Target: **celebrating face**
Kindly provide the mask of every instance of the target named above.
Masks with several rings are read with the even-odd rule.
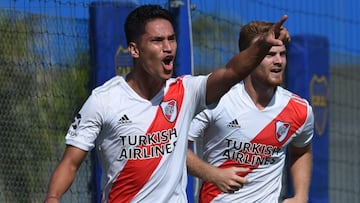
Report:
[[[145,27],[145,32],[138,43],[136,43],[136,51],[137,55],[134,57],[138,59],[143,69],[150,75],[155,78],[158,78],[162,80],[168,80],[172,75],[173,71],[177,45],[175,35],[172,24],[168,21],[164,19],[155,19],[148,22]]]
[[[253,72],[251,75],[251,77],[253,81],[257,81],[261,84],[268,86],[275,87],[282,84],[283,83],[285,67],[286,65],[286,49],[284,45],[280,46],[273,46],[270,50],[267,55]]]

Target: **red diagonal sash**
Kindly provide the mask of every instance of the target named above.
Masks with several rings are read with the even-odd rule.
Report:
[[[249,142],[256,143],[269,144],[278,147],[282,147],[296,130],[298,130],[304,123],[306,118],[307,110],[306,105],[302,104],[299,105],[298,99],[291,99],[285,108],[256,136]],[[201,189],[200,196],[200,203],[210,203],[215,197],[222,192],[213,184],[209,182],[204,182]],[[291,126],[285,138],[280,143],[276,138],[276,122],[280,120],[281,121],[291,121]],[[233,160],[228,160],[218,167],[220,168],[237,167],[246,167],[250,169],[249,172],[238,174],[243,177],[259,166],[251,166],[239,163]],[[298,112],[294,112],[295,109]],[[274,136],[268,136],[272,134]],[[251,154],[248,155],[251,156]]]
[[[128,160],[126,164],[118,177],[114,183],[109,194],[109,203],[123,203],[130,202],[135,196],[143,187],[150,178],[159,164],[163,156],[159,156],[146,159]],[[161,131],[161,130],[174,128],[177,118],[173,122],[169,122],[168,118],[166,118],[161,109],[160,104],[159,106],[156,115],[152,123],[148,129],[146,134],[149,135],[153,132]],[[181,112],[180,111],[182,104],[184,93],[184,88],[181,80],[177,80],[177,82],[170,85],[169,89],[167,93],[163,99],[163,103],[171,100],[175,100],[177,104],[177,112]],[[145,147],[152,147],[150,146],[137,146],[142,148]]]

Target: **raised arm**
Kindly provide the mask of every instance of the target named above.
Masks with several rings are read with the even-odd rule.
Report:
[[[215,71],[210,75],[207,84],[207,94],[206,98],[207,104],[210,104],[216,102],[234,85],[246,77],[252,70],[256,68],[267,54],[271,47],[277,45],[282,45],[287,43],[290,41],[290,37],[289,33],[283,26],[283,25],[287,18],[287,15],[285,15],[276,23],[275,23],[269,31],[258,38],[259,39],[248,48],[234,56],[226,65],[226,66]]]

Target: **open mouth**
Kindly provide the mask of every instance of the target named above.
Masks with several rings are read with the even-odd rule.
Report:
[[[163,63],[166,65],[170,65],[171,61],[172,63],[173,57],[171,56],[167,56],[167,58],[166,56],[164,60],[163,58]]]
[[[282,69],[280,68],[276,69],[271,69],[271,72],[274,73],[278,73],[282,72]]]
[[[169,56],[165,57],[162,61],[165,69],[168,70],[172,70],[173,68],[173,61],[174,57],[172,56]]]

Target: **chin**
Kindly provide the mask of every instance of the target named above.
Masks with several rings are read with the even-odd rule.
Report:
[[[281,86],[283,83],[282,79],[281,81],[269,81],[269,86],[272,86],[274,88],[278,86]]]
[[[172,77],[173,75],[173,71],[172,70],[170,71],[164,71],[164,73],[166,76],[167,78],[167,76]]]
[[[167,80],[173,77],[174,77],[172,73],[168,74],[166,72],[163,76],[162,74],[162,79]]]

